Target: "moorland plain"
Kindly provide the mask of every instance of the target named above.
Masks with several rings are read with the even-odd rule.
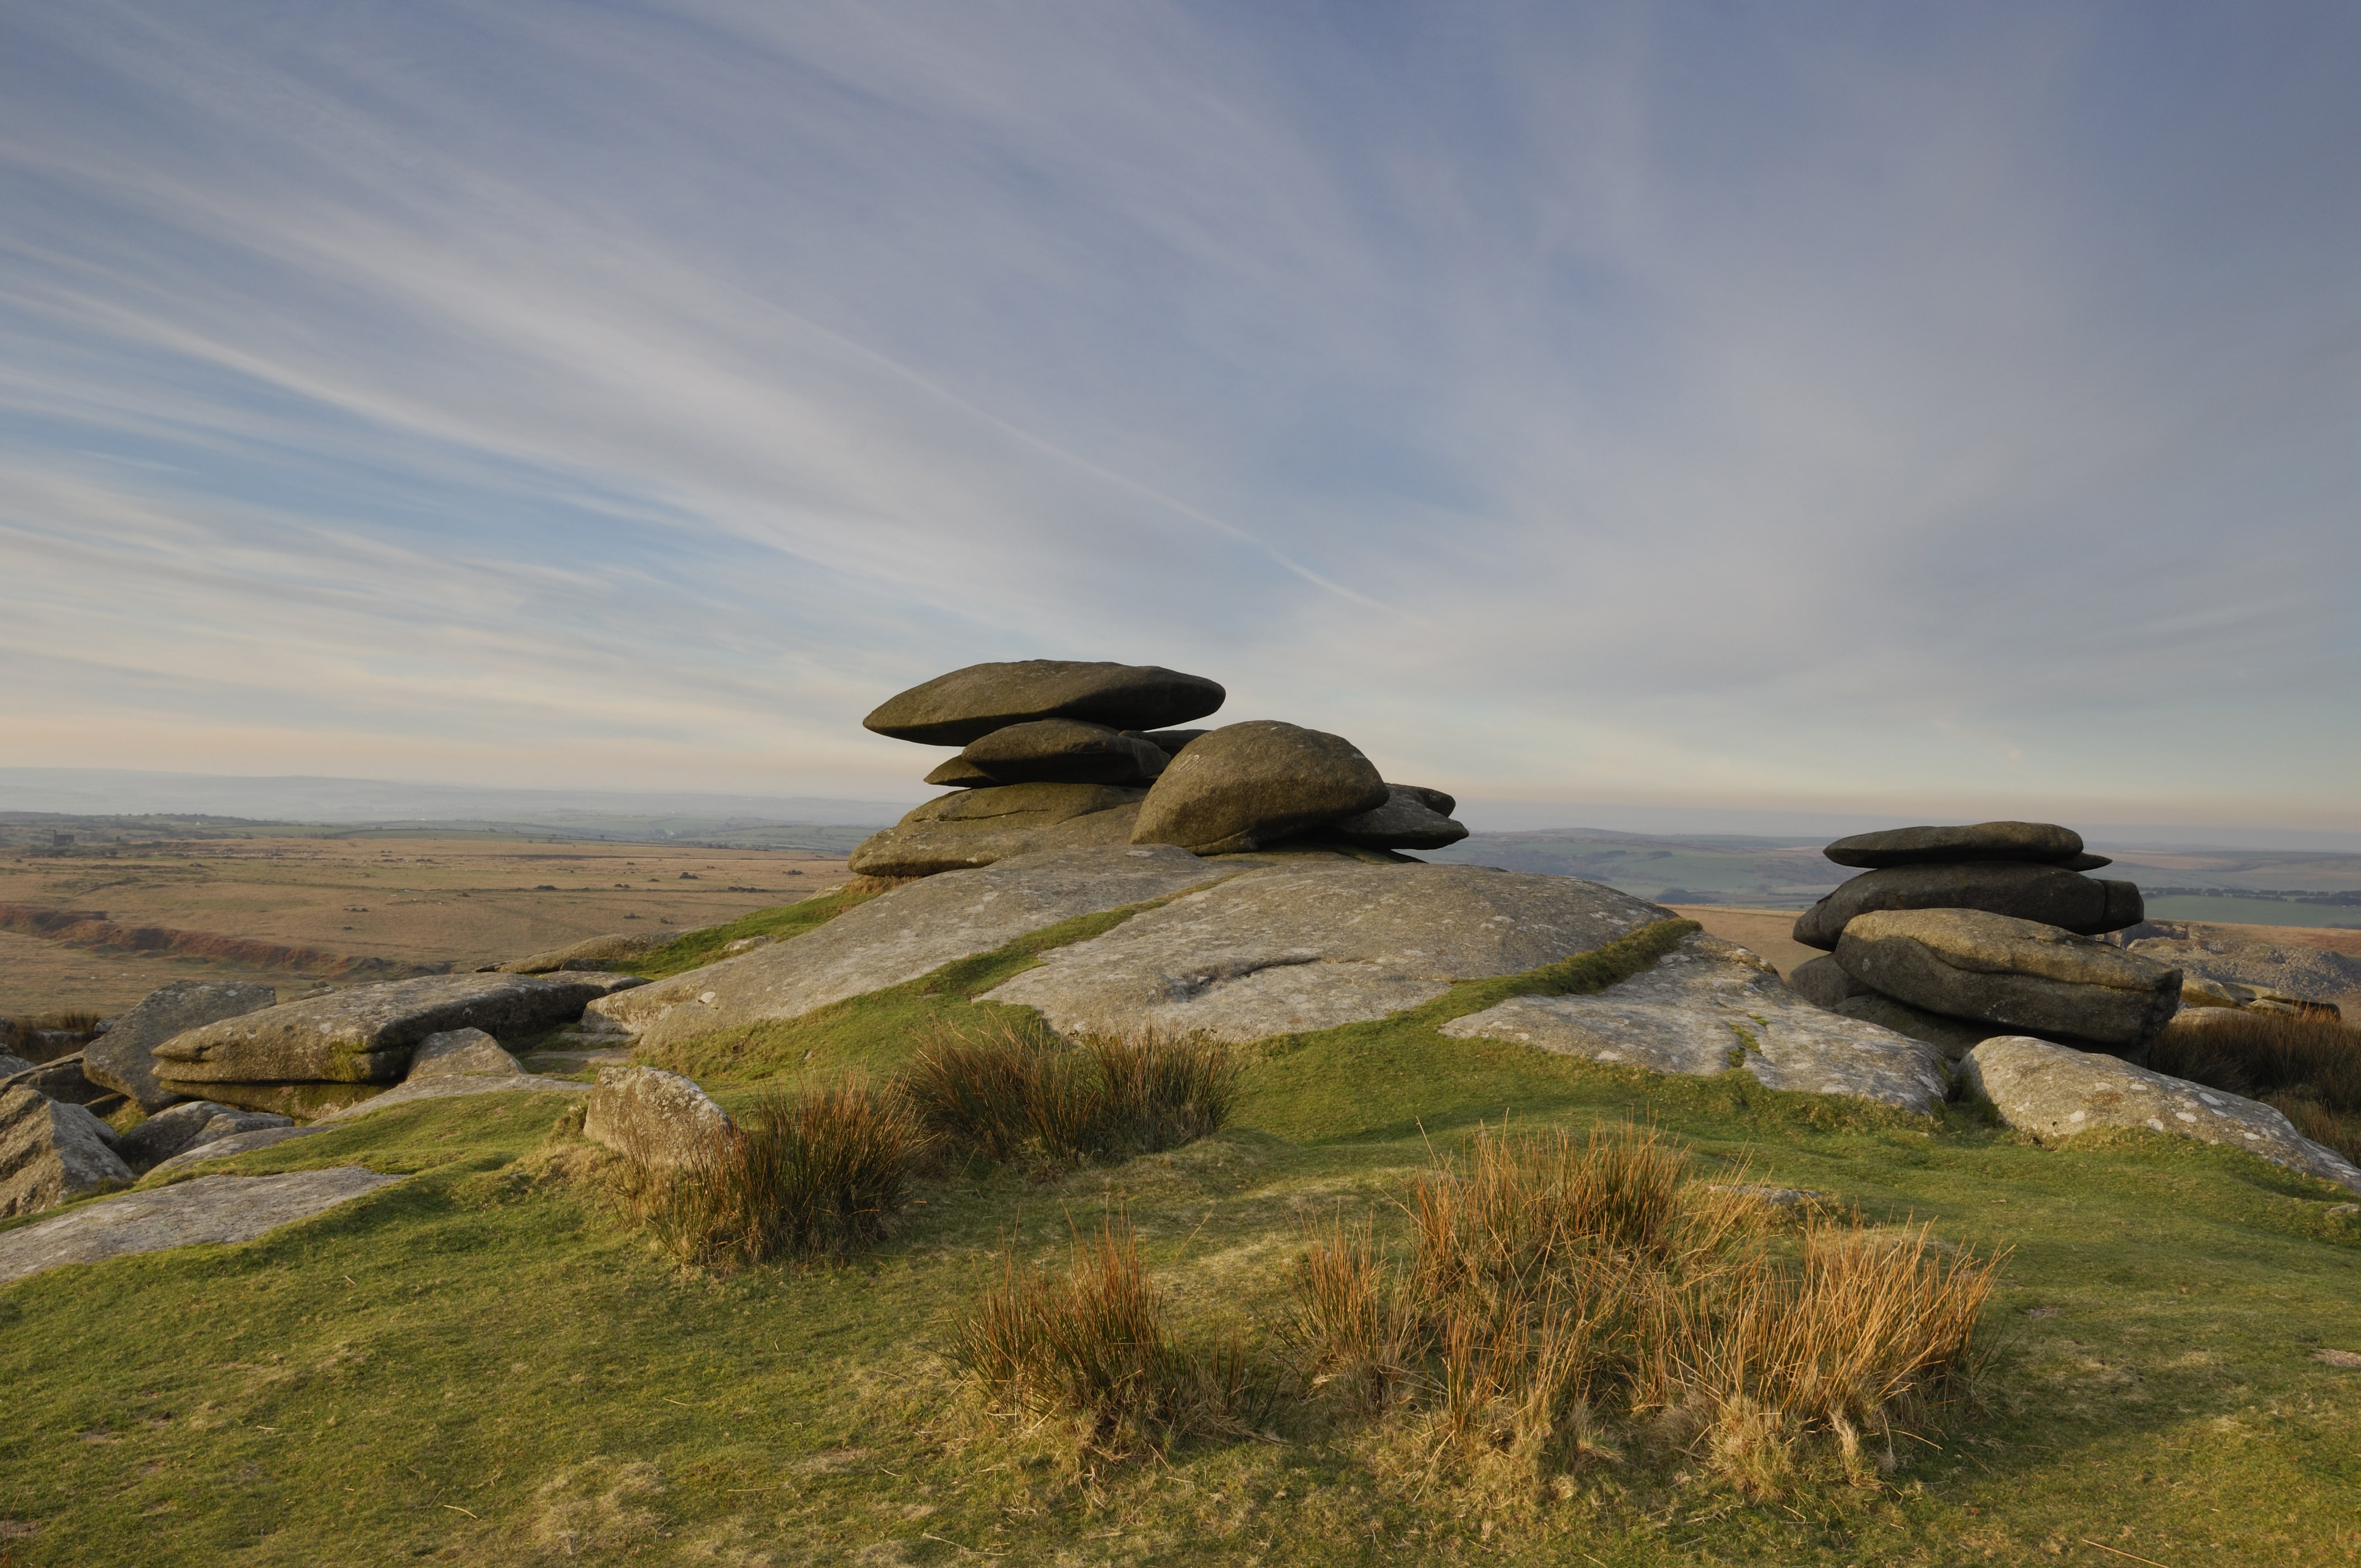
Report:
[[[80,846],[63,853],[20,850],[0,856],[0,907],[102,912],[114,924],[285,946],[333,958],[382,959],[399,967],[474,967],[615,931],[682,929],[720,923],[832,886],[844,878],[842,859],[812,852],[554,839],[547,836],[349,831],[181,839],[155,845]],[[334,961],[269,962],[208,954],[202,940],[164,952],[56,941],[19,931],[0,931],[0,1013],[26,1016],[69,1010],[113,1014],[175,978],[247,980],[302,989],[338,975]]]

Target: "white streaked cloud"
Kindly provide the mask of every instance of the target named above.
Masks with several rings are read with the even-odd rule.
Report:
[[[1514,6],[1405,18],[1350,8],[688,5],[592,11],[534,4],[353,6],[296,30],[261,5],[77,5],[0,22],[0,631],[16,762],[863,795],[915,794],[919,758],[856,729],[880,696],[961,662],[1033,654],[1157,660],[1223,678],[1235,717],[1286,716],[1349,732],[1391,770],[1480,796],[1851,811],[2097,813],[2102,819],[2361,827],[2348,783],[2361,759],[2361,447],[2360,198],[2334,155],[2361,126],[2345,86],[2361,30],[2333,8],[2221,29],[2133,6],[1884,17],[1819,6],[1703,19],[1649,8]]]

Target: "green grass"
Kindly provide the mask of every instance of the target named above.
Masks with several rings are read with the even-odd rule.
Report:
[[[582,1176],[549,1101],[502,1096],[412,1104],[237,1160],[250,1172],[362,1162],[412,1179],[258,1241],[70,1267],[1,1288],[0,1563],[2114,1563],[2089,1540],[2167,1565],[2361,1561],[2361,1372],[2312,1360],[2320,1348],[2361,1352],[2361,1226],[2329,1211],[2347,1197],[2237,1153],[2149,1134],[2092,1134],[2046,1150],[1955,1108],[1935,1122],[1870,1105],[1764,1091],[1742,1075],[1679,1080],[1434,1034],[1433,1015],[1273,1041],[1250,1062],[1233,1127],[1185,1148],[1040,1180],[1004,1171],[933,1179],[883,1247],[851,1266],[681,1274]],[[2002,1351],[1980,1408],[1955,1413],[1877,1489],[1839,1486],[1756,1505],[1715,1480],[1603,1464],[1531,1517],[1493,1512],[1481,1497],[1407,1483],[1367,1430],[1277,1412],[1271,1436],[1189,1439],[1159,1461],[1078,1469],[1056,1436],[994,1415],[956,1374],[950,1353],[1003,1256],[1057,1265],[1104,1213],[1127,1214],[1180,1334],[1198,1339],[1278,1322],[1306,1221],[1364,1217],[1398,1242],[1403,1183],[1504,1111],[1532,1129],[1633,1118],[1693,1148],[1700,1167],[1824,1191],[1878,1223],[1928,1222],[1947,1243],[2012,1247],[1992,1313]],[[1044,949],[1037,943],[758,1036],[759,1049],[715,1053],[729,1102],[806,1075],[875,1070],[901,1058],[915,1023],[961,1006]]]
[[[873,896],[876,893],[840,888],[791,905],[760,910],[726,924],[698,928],[634,959],[616,961],[609,967],[617,971],[640,975],[652,980],[664,978],[714,962],[725,956],[723,949],[731,942],[757,936],[785,939],[815,928]]]

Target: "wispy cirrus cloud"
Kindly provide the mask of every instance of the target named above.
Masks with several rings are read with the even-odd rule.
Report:
[[[1847,9],[1087,7],[1050,5],[566,7],[353,6],[295,25],[265,5],[87,5],[0,23],[0,641],[23,761],[841,794],[915,793],[913,759],[856,729],[878,696],[960,662],[1032,654],[1156,659],[1220,676],[1237,716],[1283,715],[1345,730],[1390,768],[1481,795],[1860,810],[2033,810],[2353,827],[2361,598],[2359,195],[2337,159],[2361,121],[2345,89],[2361,27],[2335,7],[2216,23],[2132,6],[1889,16]]]

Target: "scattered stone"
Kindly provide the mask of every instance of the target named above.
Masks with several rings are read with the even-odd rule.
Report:
[[[1861,994],[1842,1000],[1832,1010],[1846,1016],[1878,1025],[1938,1047],[1950,1062],[1957,1062],[1976,1045],[1997,1035],[2018,1033],[2018,1029],[1931,1013],[1865,988]]]
[[[478,1028],[466,1028],[430,1035],[417,1046],[405,1081],[430,1077],[458,1074],[503,1075],[522,1073],[522,1066],[491,1036]]]
[[[113,1148],[115,1132],[82,1106],[53,1101],[29,1087],[18,1086],[0,1093],[0,1219],[32,1213],[97,1190],[110,1183],[130,1181],[133,1173]]]
[[[1075,718],[1124,729],[1150,730],[1211,714],[1226,699],[1224,688],[1213,681],[1159,667],[1065,661],[1034,660],[975,664],[947,674],[891,697],[863,719],[864,728],[880,734],[926,744],[964,746],[999,729],[1033,720],[1056,718]]]
[[[686,933],[661,932],[642,934],[620,934],[593,937],[560,948],[549,950],[498,966],[496,972],[534,975],[570,970],[597,970],[605,965],[637,958]]]
[[[1830,955],[1806,960],[1786,977],[1786,982],[1794,992],[1815,1004],[1834,1011],[1849,998],[1872,993],[1868,987],[1853,977]]]
[[[21,1058],[0,1051],[0,1086],[5,1086],[10,1080],[31,1073],[35,1070],[37,1064]]]
[[[2182,969],[2184,975],[2251,990],[2260,998],[2280,998],[2325,1010],[2336,1007],[2335,998],[2361,998],[2361,956],[2308,945],[2268,942],[2239,934],[2182,922],[2154,921],[2125,933],[2126,950]]]
[[[173,1037],[154,1048],[159,1080],[183,1093],[236,1101],[210,1088],[190,1091],[184,1084],[297,1082],[384,1083],[403,1076],[417,1041],[445,1030],[476,1026],[499,1033],[526,1033],[578,1016],[587,1003],[608,989],[595,982],[504,973],[432,976],[364,985],[213,1023]]]
[[[104,1085],[93,1082],[85,1073],[83,1056],[80,1051],[33,1064],[12,1077],[12,1084],[31,1088],[55,1101],[93,1107],[95,1114],[107,1114],[111,1106],[124,1103],[125,1097]]]
[[[1996,821],[1965,826],[1909,828],[1861,834],[1836,840],[1826,848],[1824,855],[1837,864],[1872,869],[1916,863],[1980,861],[2015,861],[2062,864],[2084,854],[2081,835],[2058,825],[2008,821]]]
[[[946,872],[976,869],[1015,857],[1061,850],[1128,844],[1145,793],[1137,789],[1080,784],[1029,784],[963,790],[923,804],[895,827],[872,836],[853,850],[849,868],[860,875],[896,879],[932,876]]]
[[[1031,783],[1143,785],[1161,773],[1168,761],[1164,751],[1137,734],[1071,718],[1049,718],[1021,723],[993,731],[966,746],[960,758],[1000,784],[1019,784]]]
[[[1340,737],[1277,721],[1257,720],[1213,729],[1174,757],[1148,792],[1132,837],[1137,844],[1175,844],[1200,855],[1249,850],[1383,806],[1391,797],[1383,779],[1356,748]]]
[[[2326,1365],[2342,1368],[2361,1368],[2361,1354],[2333,1348],[2323,1348],[2313,1352],[2313,1359]]]
[[[159,1083],[152,1054],[154,1047],[185,1032],[221,1020],[247,1014],[274,1004],[278,999],[275,988],[244,981],[176,981],[152,992],[115,1021],[115,1025],[83,1050],[83,1073],[94,1082],[126,1096],[152,1115],[182,1096]]]
[[[1467,837],[1466,827],[1431,806],[1422,795],[1441,792],[1417,792],[1389,784],[1388,802],[1384,806],[1314,830],[1319,836],[1372,847],[1403,850],[1441,848]]]
[[[212,1101],[181,1102],[159,1112],[120,1136],[115,1152],[134,1171],[143,1171],[203,1141],[207,1127],[215,1119],[246,1114]],[[234,1129],[226,1129],[214,1136],[225,1136]],[[285,1125],[287,1119],[276,1117],[275,1123]]]
[[[1175,755],[1188,744],[1211,730],[1201,729],[1174,729],[1146,731],[1140,734],[1140,738],[1155,745],[1169,757]]]
[[[2000,1036],[1980,1043],[1962,1062],[1962,1080],[1975,1094],[1992,1103],[2004,1124],[2043,1139],[2061,1139],[2099,1127],[2141,1127],[2233,1146],[2355,1191],[2361,1191],[2361,1170],[2332,1150],[2301,1136],[2281,1113],[2260,1102],[2146,1069],[2105,1054],[2091,1053],[2021,1036]]]
[[[1142,912],[1101,937],[1048,952],[1041,962],[988,993],[985,1000],[1034,1007],[1060,1033],[1127,1034],[1146,1027],[1196,1032],[1236,1042],[1383,1017],[1438,996],[1455,981],[1519,972],[1603,946],[1670,913],[1612,889],[1570,878],[1420,862],[1378,865],[1320,857],[1283,860]]]
[[[2204,979],[2184,973],[2181,991],[2181,1006],[2184,1011],[2203,1008],[2240,1009],[2256,1000],[2256,993],[2249,988]]]
[[[162,1188],[123,1194],[84,1206],[70,1214],[0,1235],[0,1285],[59,1266],[196,1245],[228,1245],[255,1239],[282,1225],[317,1214],[403,1179],[354,1167],[261,1177],[213,1176]]]
[[[1696,933],[1649,970],[1592,996],[1521,996],[1443,1025],[1444,1035],[1510,1040],[1548,1050],[1669,1073],[1709,1075],[1741,1068],[1769,1089],[1861,1097],[1930,1115],[1947,1094],[1948,1074],[1941,1053],[1929,1044],[1815,1006],[1791,992],[1764,959],[1734,944]]]
[[[1873,910],[1849,922],[1835,955],[1848,971],[1874,990],[1929,1012],[2118,1047],[2140,1046],[2159,1031],[2179,1007],[2180,971],[2114,947],[2044,925],[1974,909]]]
[[[1965,862],[1905,864],[1852,877],[1813,905],[1795,922],[1793,939],[1806,946],[1833,950],[1850,919],[1869,911],[1890,909],[1976,909],[2052,926],[2083,935],[2096,935],[2139,923],[2144,914],[2141,894],[2134,883],[2090,878],[2058,867],[2026,862]]]
[[[922,782],[934,786],[948,788],[971,788],[990,786],[1003,782],[968,762],[961,756],[954,756],[935,767],[925,775]]]
[[[692,1080],[675,1073],[643,1066],[603,1069],[587,1103],[583,1135],[645,1165],[677,1168],[708,1157],[736,1126],[731,1118]]]
[[[1038,853],[913,882],[878,896],[795,938],[594,1003],[588,1014],[642,1030],[644,1042],[661,1044],[740,1025],[798,1016],[821,1005],[913,980],[953,959],[992,950],[1027,933],[1069,918],[1161,898],[1227,874],[1176,848],[1115,845]]]

